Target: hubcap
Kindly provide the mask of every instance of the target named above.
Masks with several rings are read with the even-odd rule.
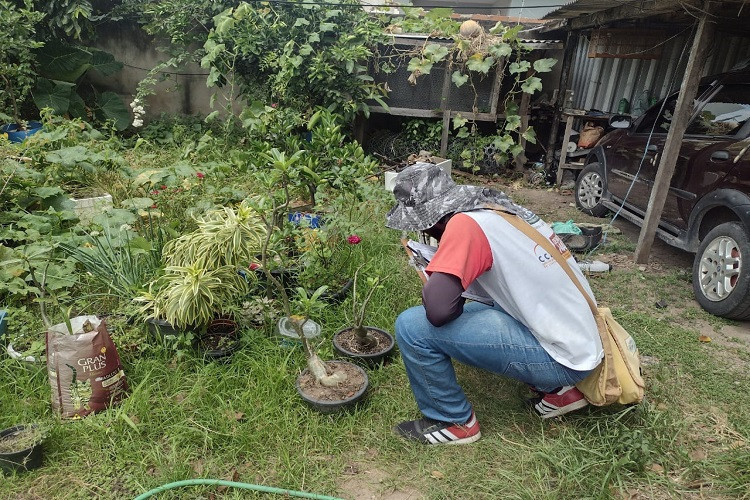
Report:
[[[732,292],[740,275],[742,262],[739,246],[733,238],[726,236],[721,236],[711,241],[701,256],[699,272],[700,287],[706,298],[712,301],[720,301],[726,299]]]
[[[579,184],[578,191],[578,198],[583,208],[592,209],[596,207],[601,200],[603,193],[603,186],[602,177],[596,172],[589,172],[583,176]]]

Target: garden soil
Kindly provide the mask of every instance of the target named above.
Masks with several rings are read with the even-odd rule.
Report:
[[[342,363],[335,361],[324,362],[330,374],[334,371],[343,371],[347,376],[345,381],[334,387],[326,387],[321,385],[316,382],[314,377],[306,370],[299,379],[299,385],[302,392],[311,399],[318,401],[333,402],[345,401],[355,395],[362,387],[366,382],[362,372],[358,370],[356,366],[346,362]]]
[[[369,348],[360,345],[357,338],[356,332],[352,329],[346,331],[339,334],[336,339],[339,346],[350,352],[367,355],[381,353],[387,350],[391,345],[391,339],[386,335],[378,330],[365,327],[368,331],[368,334],[377,341],[374,346]]]

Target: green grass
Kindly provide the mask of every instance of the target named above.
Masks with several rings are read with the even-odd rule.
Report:
[[[191,349],[181,355],[147,340],[143,326],[117,322],[112,328],[130,385],[129,395],[119,406],[78,421],[63,421],[51,413],[46,371],[42,365],[29,367],[3,357],[0,363],[0,428],[34,421],[48,430],[44,468],[0,479],[0,497],[29,499],[130,498],[165,483],[190,478],[221,478],[350,498],[384,498],[397,492],[416,498],[440,499],[679,498],[750,498],[750,408],[743,398],[750,390],[747,373],[748,347],[737,340],[731,345],[698,342],[697,323],[706,323],[718,330],[729,322],[708,315],[693,302],[689,274],[681,268],[657,273],[615,268],[613,272],[590,278],[601,304],[612,308],[616,318],[631,332],[649,363],[644,366],[648,398],[636,407],[591,408],[560,419],[541,421],[524,404],[525,388],[521,384],[467,366],[458,366],[457,373],[482,425],[482,439],[472,446],[429,447],[401,440],[390,431],[395,423],[418,415],[401,359],[369,371],[371,388],[366,403],[348,414],[322,415],[308,408],[297,395],[293,382],[304,365],[302,350],[280,346],[272,324],[261,330],[244,330],[242,348],[227,363],[205,362]],[[368,258],[368,268],[388,276],[384,289],[376,294],[366,322],[392,331],[395,318],[406,307],[420,303],[420,283],[403,256],[398,233],[382,227],[386,198],[361,208],[368,216],[361,246]],[[166,492],[157,498],[265,498],[269,496],[209,486]],[[333,357],[329,338],[346,323],[347,305],[327,307],[317,320],[325,326],[320,353],[325,360]],[[14,328],[42,329],[30,302],[29,311]],[[627,242],[618,238],[618,248],[605,251],[631,251]],[[670,302],[665,310],[653,306],[660,298]]]

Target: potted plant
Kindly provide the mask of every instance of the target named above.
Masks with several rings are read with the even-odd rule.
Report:
[[[368,277],[367,282],[368,287],[364,293],[358,294],[358,277],[361,267],[355,273],[351,300],[352,324],[338,331],[332,339],[334,351],[346,357],[358,359],[372,366],[382,363],[388,360],[394,351],[395,345],[394,337],[389,333],[379,328],[372,326],[365,326],[366,312],[376,290],[381,289],[382,285],[380,277]]]
[[[23,119],[20,112],[21,105],[29,94],[36,78],[34,49],[41,47],[44,43],[34,40],[35,26],[45,15],[33,10],[32,3],[28,1],[20,8],[12,2],[0,2],[0,44],[3,48],[0,54],[0,106],[11,114],[0,111],[0,119],[9,123],[0,126],[0,133],[6,133],[10,142],[21,142],[28,136],[40,130],[42,125],[39,121],[28,122]]]
[[[44,433],[38,426],[32,425],[20,425],[0,431],[0,468],[6,473],[11,474],[17,471],[23,471],[35,469],[42,465],[43,455],[43,447]]]
[[[265,230],[250,206],[244,202],[236,208],[226,207],[210,211],[204,216],[196,220],[198,226],[196,230],[166,243],[163,250],[163,256],[166,266],[163,274],[148,284],[148,292],[135,299],[142,304],[141,311],[147,319],[160,320],[154,327],[159,329],[176,328],[196,331],[199,344],[205,348],[208,356],[214,358],[229,355],[236,347],[238,341],[236,325],[229,315],[236,309],[236,302],[248,294],[248,279],[253,278],[252,274],[240,272],[257,252]]]
[[[298,392],[303,400],[322,413],[332,413],[353,406],[364,398],[368,384],[367,374],[360,367],[346,361],[323,361],[318,355],[310,339],[306,334],[306,326],[312,314],[326,306],[320,299],[327,287],[323,286],[310,294],[302,287],[298,287],[293,298],[282,281],[272,274],[268,262],[268,257],[271,252],[270,244],[275,233],[283,231],[277,221],[288,212],[291,198],[290,190],[294,180],[299,178],[296,168],[301,155],[300,151],[289,156],[275,148],[263,155],[270,168],[258,178],[266,185],[268,194],[255,197],[254,201],[258,215],[266,229],[266,234],[261,246],[261,259],[260,268],[267,280],[275,289],[285,316],[291,328],[296,332],[307,360],[307,368],[300,373],[295,384]]]

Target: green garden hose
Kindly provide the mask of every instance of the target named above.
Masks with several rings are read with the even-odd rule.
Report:
[[[205,485],[234,487],[243,489],[269,493],[279,494],[293,497],[297,497],[321,500],[341,500],[339,498],[303,492],[259,485],[247,483],[213,479],[190,479],[169,483],[153,489],[138,496],[135,500],[144,500],[163,491],[186,486]]]

